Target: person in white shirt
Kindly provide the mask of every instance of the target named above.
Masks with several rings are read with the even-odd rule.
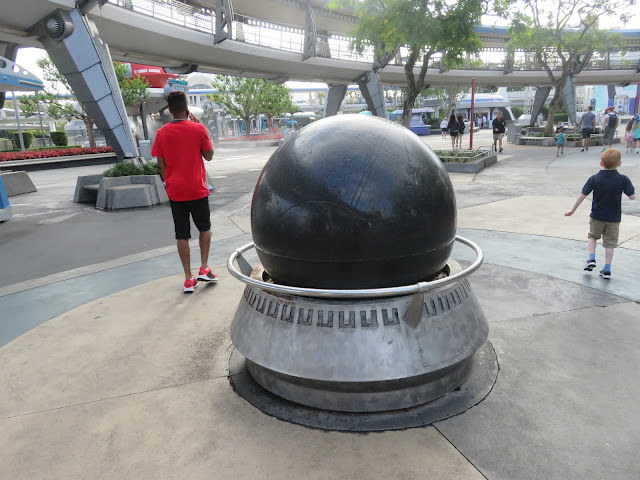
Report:
[[[446,118],[444,118],[441,123],[440,125],[441,131],[441,138],[445,140],[446,136],[448,128],[448,122]]]

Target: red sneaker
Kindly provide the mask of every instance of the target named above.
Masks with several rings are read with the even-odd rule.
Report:
[[[200,267],[199,272],[197,279],[198,281],[209,282],[217,282],[218,280],[218,276],[212,273],[210,267],[208,266],[205,268],[207,269]]]
[[[198,281],[195,277],[190,278],[192,279],[188,279],[184,281],[184,293],[193,293],[197,285]]]

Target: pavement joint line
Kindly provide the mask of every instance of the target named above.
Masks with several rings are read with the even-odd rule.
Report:
[[[457,227],[468,230],[487,231],[510,234],[516,234],[520,235],[536,237],[536,236],[541,237],[560,240],[576,241],[580,241],[573,238],[559,237],[548,235],[541,233],[526,233],[510,231],[502,230],[497,230],[489,228]],[[638,237],[640,237],[640,234],[625,240],[621,243],[625,243]],[[494,202],[488,202],[485,204],[479,204],[484,205],[501,201],[507,200],[509,199],[503,199],[501,200],[497,200]],[[474,205],[472,206],[464,208],[460,210],[463,210],[474,207],[478,205]],[[639,250],[626,248],[624,250],[635,251]],[[619,246],[615,248],[624,248]]]
[[[632,237],[618,244],[618,247],[615,248],[625,248],[620,246],[630,241],[636,239],[640,237],[640,234],[637,235]]]
[[[447,442],[481,474],[485,479],[489,480],[489,479],[480,468],[451,441],[438,427],[437,424],[448,420],[448,419],[462,415],[481,404],[490,396],[498,381],[501,370],[500,359],[493,345],[489,341],[489,344],[494,353],[496,360],[498,370],[490,389],[488,393],[477,403],[471,407],[463,411],[451,416],[433,423],[431,425]]]
[[[227,374],[216,376],[210,378],[189,382],[182,383],[133,392],[97,399],[46,409],[12,415],[0,418],[0,421],[9,420],[17,418],[55,411],[86,405],[128,397],[138,395],[180,387],[228,378]]]

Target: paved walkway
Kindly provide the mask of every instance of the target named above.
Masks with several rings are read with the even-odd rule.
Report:
[[[216,233],[211,251],[221,283],[200,287],[192,297],[180,293],[180,266],[170,237],[143,248],[124,249],[120,255],[108,245],[100,262],[72,262],[69,269],[46,254],[49,232],[60,243],[65,229],[99,228],[89,214],[108,218],[109,227],[135,245],[142,235],[126,226],[136,224],[143,230],[164,209],[136,210],[120,214],[88,212],[40,226],[40,240],[32,238],[30,257],[19,246],[20,232],[37,228],[21,220],[0,225],[1,264],[11,255],[24,266],[18,275],[0,270],[0,479],[105,479],[296,478],[589,479],[628,479],[640,477],[638,425],[640,314],[637,268],[640,264],[640,202],[623,201],[622,247],[616,250],[611,282],[581,270],[586,254],[588,201],[570,218],[564,217],[587,177],[598,169],[599,152],[567,149],[567,156],[556,160],[554,148],[506,146],[499,163],[475,175],[452,174],[457,197],[459,233],[479,243],[486,256],[485,265],[470,279],[490,323],[490,337],[501,367],[494,390],[481,404],[458,416],[418,429],[362,435],[320,432],[266,417],[233,392],[227,377],[227,359],[231,348],[229,325],[244,286],[224,270],[229,252],[250,240],[249,213],[252,183],[273,148],[254,153],[250,163],[234,169],[245,153],[224,153],[212,170],[222,197],[211,215]],[[75,169],[68,170],[65,181],[43,174],[35,180],[40,192],[25,200],[25,216],[44,206],[47,187],[70,199]],[[622,171],[640,187],[640,156],[624,155]],[[83,248],[69,238],[55,249],[63,257]],[[467,251],[456,247],[453,256],[462,261],[469,259]],[[426,141],[437,149],[448,143],[429,136]],[[479,132],[478,144],[489,144],[489,133]],[[50,212],[43,219],[69,214]],[[603,264],[603,250],[598,248],[598,263]],[[38,275],[38,264],[47,274]]]

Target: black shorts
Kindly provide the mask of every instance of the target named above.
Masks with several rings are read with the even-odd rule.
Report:
[[[592,128],[582,128],[582,138],[590,138],[590,137],[592,133]]]
[[[175,235],[176,239],[191,239],[190,214],[194,223],[200,232],[209,231],[211,227],[209,201],[207,196],[198,200],[184,201],[176,201],[170,200],[175,229]]]
[[[458,136],[458,132],[456,131],[451,131],[450,134],[450,136],[454,137]]]

